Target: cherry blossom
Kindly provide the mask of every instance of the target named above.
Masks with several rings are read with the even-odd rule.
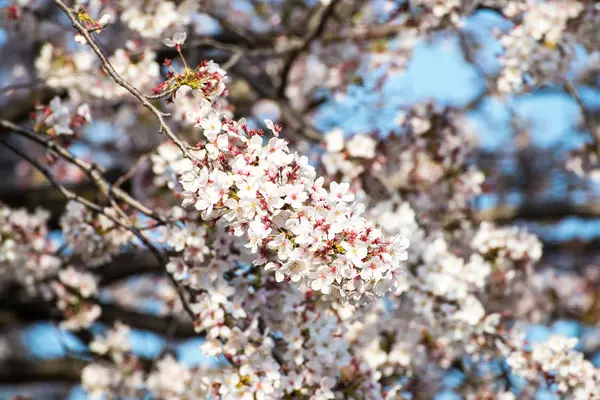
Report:
[[[600,391],[599,371],[590,360],[599,345],[596,303],[600,269],[585,255],[569,270],[554,245],[543,247],[543,229],[527,222],[515,225],[481,206],[496,189],[498,176],[508,168],[480,145],[471,113],[492,97],[506,98],[547,87],[566,91],[578,105],[588,140],[566,157],[568,169],[582,178],[597,179],[600,162],[596,123],[576,87],[593,83],[597,70],[600,9],[595,2],[507,0],[372,2],[261,3],[250,6],[154,0],[76,1],[75,6],[53,1],[67,19],[40,21],[31,72],[21,59],[11,76],[32,81],[6,91],[17,110],[18,90],[27,90],[41,103],[30,103],[16,122],[0,119],[0,128],[22,137],[26,143],[0,140],[27,164],[25,190],[44,177],[59,197],[35,210],[0,204],[0,285],[10,316],[12,302],[41,305],[59,329],[71,331],[81,342],[76,371],[89,398],[226,399],[368,399],[433,398],[448,388],[449,377],[459,374],[461,383],[450,390],[467,399],[513,399],[547,392],[564,398],[595,399]],[[414,50],[447,36],[482,79],[482,95],[465,105],[438,101],[388,103],[390,81],[409,70]],[[493,39],[499,51],[484,67],[470,25],[479,13],[492,13],[501,21]],[[548,325],[565,317],[586,325],[580,341],[553,333],[543,342],[524,340],[532,324]],[[33,1],[7,2],[8,22],[28,27],[43,14]],[[154,358],[139,351],[134,335],[152,329],[164,339]],[[181,341],[203,338],[198,350],[211,362],[190,365],[177,347]],[[327,114],[328,106],[348,104],[354,114]],[[521,131],[513,147],[501,150],[526,156]],[[8,45],[26,43],[7,26]],[[377,124],[355,124],[365,109]],[[66,183],[61,162],[79,174]],[[110,140],[95,137],[100,129],[111,130]],[[83,161],[80,150],[88,149],[90,161]],[[13,357],[12,351],[1,349],[0,357]],[[30,150],[30,141],[44,150]]]
[[[166,38],[163,41],[164,44],[169,47],[178,47],[178,48],[183,45],[186,39],[187,35],[185,32],[178,32],[176,33],[175,33],[172,39]]]

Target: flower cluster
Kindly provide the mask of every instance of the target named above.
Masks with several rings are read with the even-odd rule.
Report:
[[[72,249],[73,253],[79,257],[86,264],[92,266],[97,266],[108,261],[126,245],[132,236],[130,231],[118,225],[104,214],[95,215],[83,205],[74,201],[70,201],[66,207],[66,212],[62,215],[60,222],[66,241]],[[114,209],[105,207],[104,212],[119,221],[120,217]]]
[[[173,278],[184,287],[196,294],[190,306],[195,315],[194,326],[197,332],[207,332],[207,343],[213,346],[221,341],[230,339],[231,331],[229,322],[239,319],[245,319],[247,315],[241,306],[240,297],[234,298],[235,288],[230,281],[237,266],[247,265],[253,259],[248,257],[243,241],[236,237],[228,234],[222,227],[208,227],[189,222],[182,226],[171,226],[162,228],[161,241],[166,244],[175,252],[181,252],[176,256],[170,258],[166,268]],[[219,348],[208,352],[217,354],[223,349]]]
[[[101,307],[89,298],[97,294],[97,282],[95,277],[91,274],[79,271],[71,267],[67,267],[58,271],[58,279],[51,284],[57,307],[64,314],[65,320],[61,322],[61,326],[65,329],[70,330],[78,330],[82,328],[89,328],[101,314]]]
[[[561,2],[550,2],[535,4],[523,14],[523,25],[527,33],[535,39],[542,42],[546,45],[553,46],[557,45],[560,41],[567,26],[568,21],[575,18],[582,12],[584,8],[583,4],[577,1],[565,1]]]
[[[220,220],[236,236],[246,235],[248,241],[246,245],[256,257],[253,265],[266,265],[266,269],[275,270],[278,281],[286,280],[310,287],[325,294],[333,292],[352,301],[366,300],[374,295],[381,295],[400,286],[403,279],[400,264],[407,256],[408,240],[400,235],[387,239],[361,215],[365,207],[352,203],[355,197],[349,190],[349,184],[332,182],[328,192],[323,186],[324,178],[316,178],[314,168],[309,165],[306,158],[289,152],[285,140],[273,137],[265,144],[261,132],[249,129],[244,122],[222,121],[217,114],[211,114],[199,122],[208,141],[193,152],[197,164],[189,163],[189,168],[181,176],[183,207],[194,206],[205,220]],[[269,262],[269,254],[276,254],[274,261]]]
[[[408,2],[412,13],[419,30],[423,33],[428,33],[441,27],[462,27],[464,23],[464,18],[472,14],[477,8],[482,6],[500,9],[520,0],[513,1],[509,0],[469,0],[465,1],[457,0],[412,0]]]
[[[340,173],[344,181],[352,180],[364,171],[361,161],[374,159],[376,155],[376,148],[377,142],[370,136],[359,134],[353,135],[349,140],[345,140],[344,133],[341,129],[337,128],[325,135],[326,152],[322,156],[321,160],[328,175],[333,176]]]
[[[256,322],[244,330],[236,328],[231,332],[231,336],[224,346],[226,357],[230,357],[240,367],[223,372],[216,380],[219,384],[218,394],[224,398],[250,398],[256,395],[265,398],[278,398],[277,393],[280,393],[280,388],[282,375],[279,370],[280,366],[272,356],[275,344],[274,340],[266,334],[261,334],[257,328]],[[205,345],[204,350],[209,348]]]
[[[453,24],[458,25],[462,16],[461,3],[475,3],[473,2],[462,2],[459,0],[452,0],[448,1],[440,0],[416,0],[410,3],[414,3],[417,6],[423,8],[424,21],[422,23],[422,27],[434,28],[442,23],[445,18],[449,18]]]
[[[244,398],[253,394],[267,398],[280,398],[285,395],[302,394],[317,399],[333,395],[337,382],[341,382],[340,387],[350,387],[353,391],[369,393],[367,398],[380,392],[380,387],[373,381],[374,371],[365,364],[351,358],[347,341],[343,340],[343,329],[338,322],[335,312],[327,306],[315,308],[310,300],[315,294],[309,287],[303,287],[297,291],[282,283],[278,283],[273,275],[263,273],[259,267],[249,265],[255,257],[244,245],[244,241],[218,226],[207,228],[188,222],[184,227],[163,227],[163,241],[176,251],[182,251],[181,256],[172,258],[167,268],[181,285],[196,294],[190,306],[195,314],[194,324],[197,331],[206,333],[206,340],[201,349],[208,355],[223,355],[232,366],[202,383],[203,388],[214,388],[224,398]],[[205,245],[212,238],[210,250]],[[269,326],[270,330],[265,331],[261,324]],[[261,315],[262,321],[252,316]]]
[[[190,127],[197,125],[201,118],[206,117],[211,111],[216,110],[229,118],[233,115],[229,109],[225,97],[221,97],[212,102],[207,99],[203,96],[199,95],[197,91],[189,90],[189,86],[183,85],[176,92],[174,97],[170,98],[171,104],[168,104],[173,111],[173,120],[180,122],[183,126]],[[221,82],[215,82],[217,88],[222,87]],[[219,91],[218,88],[213,94],[213,99]]]
[[[51,136],[70,135],[74,135],[74,130],[82,127],[92,122],[92,118],[88,104],[82,104],[78,106],[74,114],[67,105],[63,104],[59,96],[55,96],[48,105],[39,107],[35,116],[35,130],[39,132],[43,132]]]
[[[560,80],[564,77],[569,68],[574,56],[574,41],[572,35],[566,34],[566,28],[569,20],[576,18],[583,11],[583,4],[577,1],[529,2],[520,24],[501,37],[500,41],[504,49],[504,54],[499,58],[503,68],[498,81],[498,89],[503,92],[519,91],[525,88]]]
[[[30,213],[23,209],[13,209],[0,204],[0,274],[4,283],[13,280],[25,285],[32,285],[41,280],[56,273],[61,264],[61,260],[56,253],[59,248],[59,243],[49,237],[49,231],[47,224],[50,214],[46,211],[38,209],[34,213]]]
[[[157,362],[156,365],[157,369],[149,375],[146,382],[148,389],[152,391],[158,398],[167,398],[174,397],[178,398],[189,392],[189,388],[192,382],[193,376],[189,368],[178,362],[171,356],[167,356]]]
[[[597,68],[597,63],[598,51],[597,44],[600,39],[600,31],[599,27],[600,15],[600,4],[596,2],[582,2],[584,9],[580,14],[577,20],[577,24],[572,24],[571,28],[576,29],[577,41],[580,44],[590,52],[590,60],[592,64],[595,64],[595,68]]]
[[[412,248],[410,261],[414,266],[416,277],[410,280],[408,289],[402,294],[404,307],[399,306],[392,312],[378,312],[379,318],[376,324],[368,325],[361,321],[361,331],[369,332],[367,338],[377,337],[387,351],[377,351],[371,360],[376,365],[381,365],[387,375],[396,372],[422,374],[427,365],[426,359],[428,352],[434,353],[442,366],[451,364],[455,358],[467,352],[479,358],[485,347],[491,347],[488,336],[498,331],[500,319],[500,314],[486,312],[487,306],[482,298],[486,292],[492,276],[493,265],[469,245],[470,229],[467,225],[458,236],[464,235],[462,247],[454,237],[435,230],[426,235],[413,219],[402,219],[398,214],[409,215],[410,206],[405,203],[395,207],[389,201],[380,203],[369,212],[377,220],[400,220],[404,223],[390,223],[383,225],[390,234],[401,232],[414,232],[412,237],[419,238],[421,244]],[[410,321],[397,339],[387,330],[391,326],[397,326],[405,320]],[[371,352],[371,342],[363,344],[364,351]],[[422,339],[426,331],[427,340]]]
[[[447,347],[454,343],[462,347],[471,354],[476,347],[484,347],[481,342],[474,347],[470,342],[471,340],[478,341],[487,334],[496,332],[500,318],[500,314],[487,314],[484,306],[478,297],[485,289],[492,267],[478,255],[472,255],[467,261],[450,253],[446,242],[442,238],[433,240],[423,253],[423,264],[417,268],[417,278],[408,293],[413,303],[414,312],[427,320],[431,334]],[[453,358],[454,354],[449,347],[446,351],[449,357]]]
[[[526,347],[519,344],[513,351],[506,349],[504,345],[500,345],[508,353],[507,362],[514,373],[534,383],[542,385],[547,382],[539,382],[539,371],[543,372],[546,380],[557,385],[558,393],[576,399],[592,399],[600,393],[600,371],[593,366],[591,362],[585,359],[583,354],[574,350],[577,343],[577,338],[567,338],[561,335],[554,334],[546,342],[536,343]]]
[[[542,310],[546,307],[553,307],[549,310],[548,315],[558,307],[572,314],[579,313],[586,314],[593,310],[594,302],[594,292],[589,290],[590,287],[594,288],[597,283],[598,277],[593,267],[587,268],[584,276],[570,272],[558,272],[551,270],[545,270],[533,277],[533,287],[532,294],[538,297],[536,302],[544,302],[544,305],[538,304],[534,309]]]
[[[90,351],[96,355],[109,358],[114,364],[109,364],[101,361],[89,363],[82,371],[81,377],[82,387],[87,393],[91,399],[102,399],[113,394],[121,395],[127,397],[138,397],[144,387],[144,376],[139,359],[131,354],[130,333],[130,328],[120,323],[115,323],[114,327],[107,332],[103,337],[95,337],[89,346]]]
[[[587,177],[595,181],[600,180],[600,158],[595,145],[593,143],[589,143],[574,151],[569,154],[569,157],[566,163],[566,168],[581,178]]]
[[[416,218],[416,214],[409,202],[402,202],[399,204],[392,200],[379,202],[368,209],[367,215],[370,220],[375,222],[379,226],[385,234],[390,235],[400,234],[411,239],[411,250],[408,254],[408,261],[413,264],[420,258],[423,248],[425,232],[418,224]]]
[[[398,113],[396,120],[398,124],[398,133],[388,139],[380,149],[385,161],[379,164],[380,173],[386,175],[389,185],[407,192],[406,199],[419,217],[419,224],[424,228],[435,229],[464,224],[468,218],[473,198],[481,193],[485,177],[481,171],[473,165],[472,155],[476,142],[472,126],[463,114],[451,108],[435,106],[431,102],[414,105]]]
[[[251,395],[265,396],[265,398],[281,398],[287,396],[304,396],[311,399],[333,398],[353,394],[360,398],[381,399],[381,387],[376,381],[379,375],[362,360],[351,355],[349,341],[344,338],[345,329],[336,310],[327,302],[319,303],[311,302],[315,295],[309,290],[296,291],[287,285],[276,283],[271,275],[263,275],[258,272],[249,276],[250,280],[244,279],[245,274],[240,275],[231,282],[235,285],[235,294],[248,316],[260,315],[261,320],[253,319],[245,329],[233,328],[224,342],[214,341],[202,347],[211,354],[221,353],[235,365],[241,365],[231,378],[224,378],[221,393],[236,392],[235,398],[245,398]],[[260,327],[261,323],[270,328],[263,332]]]
[[[480,8],[493,8],[515,23],[500,39],[503,50],[498,86],[504,93],[564,79],[578,42],[593,49],[600,7],[583,1],[504,0],[371,2],[352,10],[324,1],[315,17],[324,16],[318,35],[303,43],[275,32],[298,17],[301,6],[285,10],[272,1],[240,30],[220,13],[213,12],[222,29],[212,38],[185,45],[187,34],[174,29],[201,30],[195,0],[179,2],[155,0],[86,1],[92,15],[109,15],[95,22],[81,6],[74,14],[94,37],[114,16],[134,39],[108,59],[123,79],[147,95],[142,103],[163,118],[182,143],[162,143],[150,157],[154,185],[148,185],[146,164],[137,164],[126,177],[134,182],[132,194],[147,205],[172,206],[167,222],[142,226],[109,198],[113,207],[97,212],[71,201],[59,222],[65,245],[60,252],[48,235],[48,215],[0,207],[0,272],[4,281],[21,284],[65,314],[64,329],[89,329],[101,314],[99,299],[110,297],[112,306],[139,309],[151,302],[155,320],[178,322],[179,327],[203,336],[202,353],[219,360],[208,367],[191,367],[172,356],[174,343],[166,343],[155,361],[136,354],[130,336],[132,329],[120,323],[98,336],[99,324],[88,330],[95,335],[89,346],[95,360],[82,370],[82,385],[91,398],[236,399],[389,399],[432,396],[442,389],[449,372],[462,365],[465,398],[514,400],[515,383],[505,375],[490,377],[490,370],[508,361],[515,375],[571,398],[592,399],[598,391],[598,371],[575,348],[575,341],[553,336],[547,343],[530,345],[515,339],[523,324],[553,318],[552,313],[583,314],[581,322],[595,317],[594,296],[599,274],[530,272],[543,253],[539,239],[523,229],[480,223],[472,199],[483,191],[484,174],[474,165],[476,144],[464,112],[430,103],[410,105],[397,114],[397,128],[388,136],[335,129],[320,137],[286,141],[283,127],[265,119],[266,130],[253,129],[255,121],[233,120],[233,106],[228,106],[225,70],[211,60],[189,67],[182,51],[198,47],[217,58],[232,55],[229,64],[244,73],[231,92],[244,97],[247,83],[264,99],[251,109],[256,114],[274,112],[302,135],[321,92],[340,98],[363,73],[379,75],[371,89],[378,90],[389,73],[406,66],[416,41],[462,27],[463,19]],[[50,135],[77,135],[77,128],[91,120],[84,100],[108,113],[118,105],[118,117],[129,117],[128,128],[140,138],[143,106],[112,80],[88,46],[58,47],[45,43],[35,66],[44,83],[69,98],[69,107],[57,97],[36,112],[36,131]],[[135,239],[124,225],[147,237],[161,270],[134,268],[135,278],[109,284],[103,266]],[[598,158],[590,147],[570,164],[577,172],[597,169]],[[156,64],[153,46],[167,33],[161,53],[177,53],[182,59]],[[252,27],[267,16],[269,27],[253,40]],[[229,36],[246,41],[252,49],[238,53]],[[352,12],[351,26],[326,14],[345,15]],[[291,146],[300,143],[296,148],[318,156],[310,159],[294,152]],[[586,337],[592,350],[600,341],[594,332]],[[136,192],[136,184],[152,192],[149,197]],[[283,75],[271,94],[269,81]],[[91,275],[81,267],[97,267]],[[201,11],[213,15],[210,4]],[[156,103],[166,99],[165,110]]]
[[[397,157],[402,167],[401,171],[397,171],[391,181],[403,187],[415,186],[425,188],[435,184],[440,180],[463,172],[476,143],[475,134],[466,118],[460,113],[450,108],[440,107],[430,103],[420,103],[398,113],[396,118],[396,122],[402,135],[398,140],[399,149],[393,148],[390,155],[395,154],[399,150]]]
[[[184,251],[182,257],[172,257],[166,267],[168,272],[172,274],[175,279],[179,281],[187,277],[189,273],[187,265],[202,265],[206,257],[209,253],[209,249],[207,245],[207,229],[203,226],[198,226],[194,224],[189,224],[182,228],[175,228],[170,230],[168,234],[170,236],[164,241],[176,251]]]
[[[433,241],[426,251],[422,255],[424,263],[418,269],[418,276],[421,282],[421,287],[423,291],[452,301],[466,299],[470,291],[470,287],[480,290],[484,288],[488,276],[491,272],[491,265],[477,255],[471,256],[469,262],[465,262],[462,258],[455,256],[448,252],[448,245],[443,239],[439,238]],[[469,315],[478,321],[477,313]]]
[[[19,20],[22,16],[22,8],[28,6],[28,1],[13,1],[15,2],[10,2],[8,3],[8,7],[6,7],[2,10],[6,13],[6,17],[9,21],[12,20]]]
[[[153,368],[145,373],[145,360],[141,359],[132,352],[130,335],[131,331],[128,326],[117,322],[104,336],[95,338],[90,344],[89,348],[95,354],[101,357],[109,357],[113,364],[103,361],[92,362],[82,370],[82,387],[92,399],[101,399],[111,396],[134,398],[141,398],[150,391],[158,398],[206,398],[214,393],[213,380],[213,373],[202,368],[190,368],[184,364],[176,361],[171,354],[167,354],[152,363]]]
[[[199,102],[199,108],[195,111],[200,114],[196,116],[196,125],[200,122],[200,115],[205,116],[207,108],[225,92],[226,71],[220,68],[217,64],[212,61],[204,61],[192,70],[186,67],[183,73],[179,73],[172,68],[172,62],[168,59],[165,63],[170,69],[168,80],[159,84],[153,88],[154,94],[159,95],[165,92],[173,92],[170,98],[171,101],[178,96],[184,96],[189,92],[201,97],[204,100]]]
[[[179,185],[178,178],[178,174],[184,171],[189,165],[189,161],[183,158],[180,150],[173,142],[163,142],[158,147],[155,154],[154,152],[151,156],[153,179],[153,184],[157,187],[166,187],[172,190],[176,189]]]
[[[80,5],[77,11],[77,16],[80,22],[89,30],[87,31],[99,33],[111,22],[113,17],[112,13],[106,13],[101,16],[97,21],[92,18],[84,7]],[[75,37],[75,41],[81,44],[86,44],[86,40],[82,34],[77,33]],[[77,1],[78,3],[81,1]]]
[[[121,21],[131,29],[137,32],[144,37],[153,39],[160,38],[165,31],[181,24],[190,24],[192,12],[197,8],[197,2],[189,0],[178,2],[154,0],[150,1],[132,0],[122,0],[118,2],[124,11],[121,15]]]
[[[101,65],[91,50],[87,47],[69,55],[62,49],[55,47],[49,43],[45,43],[41,49],[38,57],[34,63],[38,74],[51,88],[68,90],[69,96],[73,103],[78,103],[87,98],[98,99],[116,99],[128,94],[127,90],[116,84],[112,79],[102,72]],[[115,69],[121,76],[140,90],[150,90],[156,83],[160,77],[159,65],[154,61],[155,53],[147,48],[139,48],[135,42],[130,41],[126,43],[126,49],[118,49],[108,58]]]
[[[116,388],[118,384],[118,377],[113,368],[109,366],[107,366],[97,363],[90,363],[83,368],[81,379],[82,387],[87,393],[90,399],[95,400],[99,400],[106,397],[108,394],[113,392],[113,388]]]
[[[507,269],[513,266],[514,262],[522,262],[526,265],[530,265],[538,261],[542,255],[542,246],[537,236],[530,234],[523,230],[517,227],[498,228],[487,222],[482,222],[472,240],[471,246],[488,260],[494,263],[495,267],[501,269]]]
[[[129,337],[131,331],[130,327],[119,322],[116,322],[113,328],[103,337],[95,337],[93,341],[89,344],[89,347],[92,352],[103,356],[107,355],[118,364],[122,363],[124,358],[124,354],[131,351],[131,345],[129,341]]]

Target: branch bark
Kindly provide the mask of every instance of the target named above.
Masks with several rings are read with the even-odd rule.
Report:
[[[81,371],[87,364],[86,360],[72,359],[34,360],[8,359],[0,362],[0,381],[4,384],[14,384],[40,382],[69,382],[76,383],[80,381],[81,375]]]
[[[54,316],[46,303],[40,300],[33,299],[18,293],[12,293],[12,291],[0,299],[0,326],[4,326],[20,324],[21,325],[30,323],[51,320]],[[102,312],[99,321],[111,326],[114,322],[119,321],[136,329],[153,332],[159,335],[166,335],[169,331],[170,324],[173,320],[167,317],[152,315],[126,309],[118,305],[101,303]],[[187,320],[182,320],[178,325],[178,329],[172,336],[176,338],[183,338],[200,337],[201,335],[195,332],[191,321]]]
[[[483,221],[487,220],[499,223],[507,223],[516,220],[525,220],[550,222],[569,217],[576,217],[589,219],[594,218],[600,218],[600,201],[590,201],[583,204],[578,204],[566,202],[526,203],[518,206],[503,205],[492,209],[481,211],[476,214],[477,221]]]
[[[332,0],[326,5],[322,5],[318,8],[316,10],[308,23],[308,31],[298,46],[290,53],[285,61],[281,74],[281,79],[280,84],[277,90],[277,97],[284,97],[289,75],[296,58],[309,47],[312,41],[316,39],[322,33],[329,18],[332,14],[339,0]]]
[[[144,214],[162,223],[166,221],[154,211],[145,206],[118,187],[113,186],[103,175],[105,171],[96,164],[91,164],[84,161],[77,157],[72,153],[49,138],[30,130],[26,129],[6,120],[0,120],[0,127],[9,130],[18,134],[41,145],[54,152],[67,161],[73,164],[83,171],[90,179],[93,183],[105,196],[110,197],[114,196],[118,200],[124,202]]]
[[[576,86],[572,82],[567,80],[564,84],[564,87],[567,92],[576,102],[579,108],[583,118],[586,126],[590,133],[591,138],[596,150],[596,152],[600,157],[600,132],[597,125],[594,117],[584,102]]]

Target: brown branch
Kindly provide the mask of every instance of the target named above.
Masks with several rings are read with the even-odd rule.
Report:
[[[85,360],[73,359],[28,360],[16,359],[7,359],[0,362],[0,381],[4,384],[14,384],[40,382],[70,382],[75,383],[80,381],[82,369],[89,363]]]
[[[247,47],[239,44],[239,41],[232,40],[232,38],[206,37],[188,40],[182,47],[183,52],[187,52],[204,48],[211,48],[225,51],[232,54],[241,54],[241,56],[250,58],[255,57],[268,58],[289,56],[290,54],[301,50],[304,42],[301,40],[295,41],[282,48],[275,48],[275,34],[272,35],[253,32],[255,41],[260,47]],[[404,25],[393,23],[388,23],[370,27],[367,29],[359,29],[351,30],[342,34],[335,32],[327,32],[322,34],[320,40],[326,44],[332,44],[349,40],[354,41],[369,41],[381,39],[388,39],[392,38],[404,29],[406,29]],[[179,56],[177,52],[174,48],[168,48],[160,47],[153,50],[157,52],[159,58],[171,58]],[[227,61],[217,56],[216,61],[221,63]],[[216,56],[213,54],[205,54],[209,58]]]
[[[12,357],[0,361],[0,382],[7,384],[35,383],[44,382],[60,382],[79,383],[81,379],[81,370],[91,363],[87,359],[68,357],[69,358],[46,359],[39,359]],[[152,360],[142,357],[136,356],[139,364],[142,370],[147,373],[153,369],[154,365]],[[114,363],[107,357],[94,357],[94,359],[108,366]]]
[[[576,102],[579,108],[583,118],[586,126],[590,133],[591,138],[594,144],[597,153],[600,157],[600,132],[597,125],[594,117],[584,102],[577,88],[571,81],[568,80],[564,82],[564,87],[567,92]]]
[[[47,180],[68,200],[73,200],[83,205],[87,208],[97,213],[103,214],[105,216],[115,223],[126,228],[121,221],[105,213],[102,207],[74,193],[58,182],[53,176],[49,169],[14,146],[1,138],[0,143],[28,162],[44,175]]]
[[[57,94],[56,90],[48,89],[44,89],[42,90],[33,92],[26,96],[20,100],[15,100],[11,99],[10,106],[7,106],[0,110],[0,118],[12,121],[21,121],[29,118],[31,111],[37,103],[47,103]]]
[[[99,59],[105,70],[117,84],[125,89],[140,101],[140,103],[152,113],[160,124],[160,132],[164,132],[179,148],[182,152],[185,158],[193,158],[189,152],[187,146],[175,134],[164,120],[164,114],[149,101],[140,91],[125,80],[116,71],[108,59],[98,45],[90,32],[79,22],[77,17],[71,9],[61,0],[54,0],[55,4],[66,14],[74,28],[85,38],[87,43]]]
[[[130,179],[134,176],[136,172],[145,162],[149,160],[149,155],[142,155],[126,173],[121,176],[117,179],[112,187],[113,190],[118,190],[123,183]]]
[[[569,202],[528,203],[516,206],[506,205],[499,206],[489,210],[480,211],[476,213],[476,220],[481,221],[494,221],[498,223],[503,223],[512,222],[516,220],[551,221],[559,220],[568,217],[591,218],[600,218],[600,202],[596,201],[591,201],[584,204],[576,204]]]
[[[340,0],[331,0],[329,4],[320,6],[311,17],[308,23],[308,31],[299,45],[292,50],[285,61],[281,74],[281,79],[280,84],[277,90],[277,97],[283,97],[285,93],[290,72],[295,61],[299,55],[307,49],[310,45],[323,31],[327,22],[328,18],[332,16],[335,7]]]
[[[13,185],[5,184],[0,187],[0,202],[14,208],[24,208],[31,210],[41,207],[50,212],[51,215],[48,223],[50,227],[54,228],[58,227],[59,217],[64,211],[66,203],[64,196],[56,191],[53,186],[44,184],[27,187],[21,187]],[[93,201],[100,201],[101,193],[99,193],[96,186],[91,182],[87,180],[86,181],[75,183],[63,183],[64,186],[78,195],[83,196]],[[120,168],[114,168],[107,171],[104,175],[109,182],[113,182],[125,172]]]
[[[8,92],[12,92],[14,91],[27,89],[31,89],[35,87],[40,86],[44,87],[45,83],[41,80],[37,80],[35,81],[25,82],[19,83],[9,84],[0,88],[0,94],[4,94]]]
[[[99,278],[99,284],[102,286],[110,285],[136,275],[158,273],[162,272],[161,266],[150,252],[146,251],[137,251],[135,252],[123,253],[116,256],[107,264],[99,267],[94,270],[94,274]]]
[[[83,171],[98,188],[102,193],[108,197],[114,196],[117,199],[129,205],[144,214],[162,223],[166,222],[164,218],[152,210],[142,204],[116,185],[112,185],[103,175],[104,169],[97,165],[88,163],[82,160],[50,138],[19,126],[9,121],[4,120],[0,120],[0,127],[9,130],[29,139],[53,151],[67,161],[73,164]]]
[[[156,355],[151,361],[150,370],[152,370],[155,368],[156,364],[167,352],[169,343],[172,342],[179,329],[180,322],[179,315],[176,315],[172,309],[168,317],[168,326],[166,331],[164,334],[164,341],[161,345],[160,351]]]
[[[2,144],[26,160],[42,173],[54,187],[64,195],[66,199],[76,201],[92,211],[103,215],[114,223],[129,231],[141,241],[150,251],[164,270],[166,270],[167,259],[165,255],[155,247],[145,235],[137,228],[116,218],[109,214],[105,213],[103,208],[92,202],[75,194],[55,180],[50,171],[44,166],[4,140],[0,139],[0,143]],[[167,275],[176,289],[181,303],[188,314],[192,319],[196,316],[191,309],[181,287],[171,274]]]
[[[10,290],[0,300],[0,326],[21,325],[60,318],[58,312],[49,307],[47,302],[38,299],[34,299],[19,291]],[[169,333],[171,318],[143,313],[127,309],[115,304],[109,304],[101,302],[99,304],[102,310],[99,321],[109,325],[119,321],[136,329],[148,331],[161,335]],[[175,338],[183,338],[200,337],[194,330],[192,323],[188,320],[179,320],[177,331],[172,334]]]

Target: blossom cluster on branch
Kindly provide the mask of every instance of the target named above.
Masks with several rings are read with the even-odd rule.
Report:
[[[368,75],[389,69],[373,87],[380,88],[388,77],[406,67],[416,43],[448,30],[462,38],[467,18],[482,9],[497,13],[511,23],[498,36],[501,53],[496,76],[486,76],[485,94],[516,94],[554,83],[564,86],[578,104],[592,138],[569,162],[571,169],[586,177],[598,165],[598,131],[570,78],[571,66],[579,46],[593,57],[600,24],[600,7],[587,1],[480,0],[464,1],[417,0],[379,5],[330,0],[315,5],[291,4],[278,11],[279,4],[254,5],[257,16],[268,28],[250,34],[252,25],[236,14],[224,16],[215,4],[163,1],[80,2],[70,5],[54,0],[76,31],[67,30],[68,43],[44,42],[38,50],[33,68],[51,95],[33,110],[32,120],[20,127],[0,120],[0,126],[44,147],[50,163],[59,158],[81,172],[95,192],[63,184],[44,163],[3,137],[0,142],[33,165],[64,198],[60,213],[0,207],[0,289],[42,301],[63,328],[76,333],[87,346],[80,384],[91,398],[222,399],[400,399],[433,396],[442,389],[451,371],[462,374],[464,398],[509,400],[545,389],[573,399],[596,399],[600,394],[600,371],[585,357],[600,335],[592,332],[579,349],[575,339],[554,335],[540,343],[528,343],[523,337],[528,323],[546,323],[557,315],[577,315],[594,322],[599,274],[591,267],[582,275],[545,268],[541,240],[525,228],[482,220],[474,201],[488,189],[484,166],[478,164],[476,133],[465,109],[428,102],[406,105],[395,111],[394,127],[388,135],[333,127],[322,134],[311,124],[319,89],[342,99]],[[101,148],[81,128],[108,121],[143,147],[117,180],[108,180],[103,167],[81,161],[73,144]],[[210,365],[190,366],[176,358],[175,339],[178,331],[204,338],[199,350],[211,359]],[[134,350],[135,323],[164,335],[164,344],[155,359],[147,359]],[[210,15],[224,31],[204,39],[197,19]],[[34,5],[24,1],[10,6],[9,19],[18,20]],[[145,248],[149,261],[118,264],[117,259]],[[282,26],[310,8],[304,21],[285,35]],[[110,31],[121,29],[127,38],[110,43]],[[465,61],[477,63],[465,41]],[[220,62],[195,60],[194,51]],[[273,121],[260,113],[274,110]],[[114,321],[108,329],[98,321]]]

